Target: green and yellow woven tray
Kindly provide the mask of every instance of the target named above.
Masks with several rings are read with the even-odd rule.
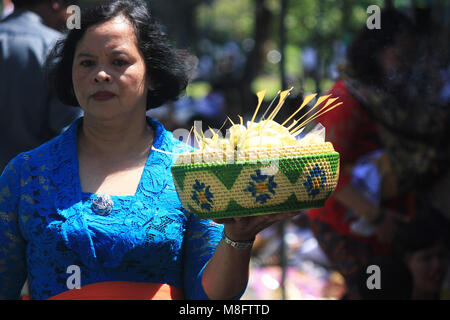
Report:
[[[252,152],[248,151],[242,153],[224,154],[186,153],[179,156],[176,163],[171,169],[179,199],[186,209],[200,218],[209,219],[215,219],[298,211],[304,209],[322,207],[335,189],[337,184],[339,173],[339,154],[335,152],[331,143],[327,142],[321,144],[299,147]]]
[[[212,130],[212,137],[208,138],[193,127],[193,131],[200,148],[195,152],[180,154],[171,170],[178,195],[181,202],[186,209],[200,218],[215,219],[298,211],[302,209],[322,207],[335,189],[338,181],[339,173],[339,156],[330,142],[325,142],[319,131],[311,131],[300,139],[296,138],[301,134],[306,125],[318,117],[342,104],[330,95],[319,97],[313,106],[297,119],[293,118],[315,98],[316,94],[307,95],[297,110],[282,123],[274,122],[275,118],[292,89],[280,91],[261,117],[259,121],[255,120],[265,96],[266,90],[257,92],[258,104],[250,121],[244,127],[243,118],[239,116],[241,122],[237,125],[229,118],[232,125],[227,131],[226,139],[222,138]],[[279,93],[279,102],[269,115],[268,112]]]

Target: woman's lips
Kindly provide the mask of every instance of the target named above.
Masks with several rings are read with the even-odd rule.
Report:
[[[99,91],[92,95],[92,96],[94,100],[101,101],[105,101],[110,99],[114,97],[115,96],[112,92],[106,91]]]

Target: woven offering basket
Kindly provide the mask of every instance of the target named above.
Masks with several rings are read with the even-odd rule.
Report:
[[[269,149],[258,149],[242,151],[218,152],[197,152],[180,154],[171,170],[179,198],[184,207],[199,218],[208,219],[216,219],[297,211],[305,209],[322,207],[335,189],[338,181],[339,171],[339,155],[334,149],[330,142],[304,146],[298,146]]]

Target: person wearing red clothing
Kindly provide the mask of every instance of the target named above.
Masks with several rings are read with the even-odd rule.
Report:
[[[347,208],[338,199],[340,192],[344,187],[344,194],[347,188],[351,188],[350,184],[350,172],[352,165],[356,162],[359,157],[372,151],[378,150],[381,146],[377,132],[376,124],[368,116],[348,90],[343,80],[339,80],[328,93],[333,97],[339,97],[339,101],[343,102],[343,107],[332,111],[318,118],[318,122],[322,124],[326,129],[327,140],[333,143],[335,149],[340,155],[340,174],[338,183],[335,193],[336,196],[330,198],[327,202],[324,208],[309,210],[309,217],[319,219],[327,223],[335,229],[342,235],[349,235],[349,224],[344,217]],[[367,204],[361,204],[367,207],[371,206]],[[376,214],[371,212],[366,215]],[[365,210],[371,210],[371,208],[365,208]]]
[[[400,75],[408,66],[407,52],[411,49],[413,25],[408,18],[394,10],[382,11],[383,27],[375,31],[364,28],[351,44],[347,53],[347,64],[339,79],[328,93],[331,99],[337,97],[344,104],[340,107],[324,114],[316,120],[326,128],[327,141],[332,142],[336,150],[340,155],[340,175],[338,185],[333,195],[323,208],[309,210],[308,214],[311,228],[324,252],[330,260],[332,268],[341,273],[346,280],[348,291],[348,298],[357,298],[357,275],[361,267],[375,256],[387,254],[389,250],[389,245],[395,232],[397,221],[407,220],[394,210],[374,205],[351,182],[351,174],[353,166],[363,156],[383,148],[383,144],[380,135],[380,125],[367,110],[359,94],[359,84],[368,87],[381,96],[388,95],[401,79]],[[370,235],[361,235],[352,230],[351,225],[362,217],[374,226],[374,232]],[[382,194],[390,193],[389,197],[393,198],[396,190],[395,183],[388,179],[392,174],[383,175]],[[381,172],[390,172],[390,163],[384,155],[379,159]],[[405,203],[402,198],[401,204],[404,208]]]

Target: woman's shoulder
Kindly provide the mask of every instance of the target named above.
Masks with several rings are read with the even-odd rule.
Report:
[[[9,167],[13,166],[17,169],[24,169],[32,167],[49,166],[55,161],[64,156],[68,156],[68,150],[71,144],[69,143],[70,135],[69,128],[66,131],[35,148],[20,153],[12,159],[8,165]]]
[[[39,166],[40,164],[48,161],[49,152],[48,151],[49,147],[46,143],[36,148],[32,149],[28,151],[22,152],[15,156],[8,164],[5,170],[13,170],[15,174],[18,171],[22,171],[33,166]]]
[[[31,150],[20,153],[11,159],[1,174],[0,185],[0,189],[7,187],[7,194],[18,196],[18,194],[29,194],[35,185],[34,181],[38,181],[39,183],[48,179],[52,172],[53,166],[52,162],[55,154],[51,149],[51,145],[55,143],[54,138],[40,146]]]
[[[179,136],[179,134],[174,135],[174,133],[170,131],[166,130],[163,124],[156,119],[150,118],[149,120],[156,131],[157,136],[161,136],[160,143],[155,147],[169,153],[176,154],[188,152],[192,152],[193,148],[184,142],[182,141],[187,140],[188,135],[184,136],[183,135]],[[186,129],[186,133],[190,133],[187,131]]]

